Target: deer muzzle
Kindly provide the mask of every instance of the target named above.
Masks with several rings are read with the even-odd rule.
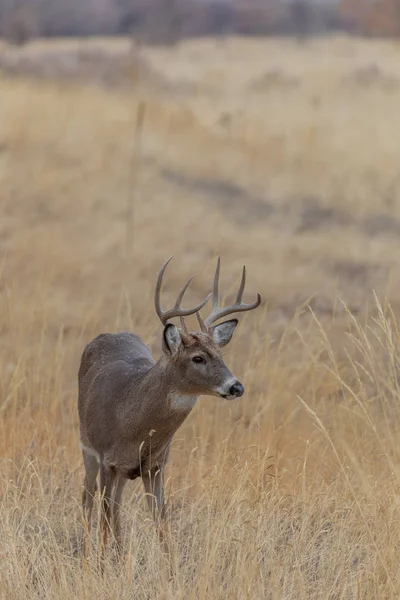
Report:
[[[234,379],[227,383],[227,385],[217,390],[217,394],[225,399],[231,400],[242,397],[244,393],[244,387],[238,380]]]

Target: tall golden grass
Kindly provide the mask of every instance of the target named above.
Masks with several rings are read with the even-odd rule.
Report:
[[[0,306],[0,599],[170,598],[367,599],[399,598],[400,480],[398,349],[400,199],[398,173],[400,73],[397,44],[336,38],[302,45],[283,40],[256,41],[233,39],[218,43],[209,40],[189,42],[171,50],[147,49],[144,56],[161,80],[123,89],[4,76],[0,77],[0,249],[1,253]],[[128,487],[124,501],[125,554],[119,561],[110,549],[103,574],[98,568],[93,533],[93,556],[83,565],[76,552],[83,468],[78,444],[77,371],[83,346],[100,331],[135,330],[158,354],[160,329],[152,307],[155,274],[165,257],[175,255],[164,291],[167,304],[186,275],[197,274],[188,301],[201,297],[209,289],[216,256],[221,254],[223,286],[229,298],[244,262],[249,267],[248,291],[261,291],[264,301],[258,312],[244,317],[225,358],[246,386],[245,398],[235,404],[204,397],[175,437],[168,472],[168,496],[175,577],[171,579],[138,483]],[[140,149],[134,134],[140,103],[146,107]],[[123,42],[101,41],[104,51]],[[40,42],[27,52],[43,50]]]

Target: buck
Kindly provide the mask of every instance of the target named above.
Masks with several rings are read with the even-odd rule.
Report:
[[[163,326],[161,358],[156,362],[147,346],[137,335],[130,333],[102,333],[87,345],[82,356],[79,372],[79,393],[78,404],[80,424],[80,440],[85,470],[82,501],[85,533],[89,533],[98,472],[101,497],[100,530],[103,548],[110,528],[120,549],[121,543],[120,509],[123,490],[127,480],[142,478],[149,507],[156,522],[164,515],[164,472],[174,434],[192,410],[200,395],[212,395],[230,400],[243,396],[244,388],[227,367],[222,359],[221,350],[230,341],[239,320],[233,319],[211,326],[216,321],[233,313],[253,310],[260,305],[261,299],[259,293],[254,303],[245,305],[242,301],[246,278],[245,266],[234,305],[223,307],[219,306],[219,285],[220,259],[218,259],[214,280],[213,292],[194,308],[185,309],[180,306],[192,278],[182,288],[172,309],[163,311],[159,305],[163,276],[171,257],[161,267],[155,288],[155,310]],[[196,314],[200,328],[200,332],[189,332],[184,317]],[[199,312],[212,296],[212,313],[204,321]],[[180,329],[169,321],[176,317],[180,317]]]

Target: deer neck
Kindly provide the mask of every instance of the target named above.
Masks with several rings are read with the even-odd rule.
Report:
[[[142,382],[141,389],[141,395],[146,406],[152,409],[154,415],[155,413],[162,418],[166,418],[168,414],[175,414],[181,418],[185,418],[193,408],[198,400],[199,396],[194,394],[185,394],[180,392],[177,386],[176,375],[161,357],[147,373]]]
[[[193,408],[199,399],[199,395],[190,395],[175,393],[173,392],[169,395],[168,400],[169,404],[172,410],[181,412],[181,411],[189,413]]]

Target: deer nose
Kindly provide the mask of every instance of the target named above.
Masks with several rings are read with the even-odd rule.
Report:
[[[237,381],[230,387],[229,394],[229,395],[237,398],[241,397],[244,393],[244,386],[238,381]]]

